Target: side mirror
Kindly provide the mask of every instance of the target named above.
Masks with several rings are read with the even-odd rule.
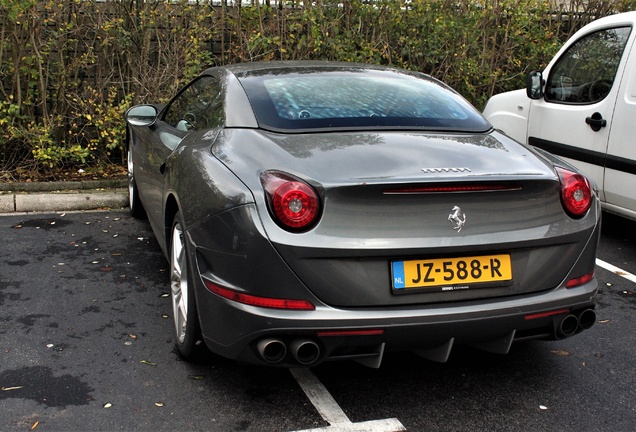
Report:
[[[540,99],[544,96],[543,89],[545,82],[540,71],[532,71],[527,75],[526,90],[527,96],[531,99],[536,100]]]
[[[129,109],[126,113],[125,118],[127,122],[134,126],[151,126],[156,120],[158,113],[157,109],[152,105],[138,105]]]

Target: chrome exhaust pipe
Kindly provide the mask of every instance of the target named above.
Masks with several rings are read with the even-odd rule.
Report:
[[[567,337],[571,336],[577,332],[579,326],[579,322],[578,318],[574,315],[569,314],[559,323],[558,330],[558,337]]]
[[[290,345],[290,350],[293,356],[297,362],[304,366],[310,365],[316,362],[320,355],[320,349],[317,343],[310,340],[304,339],[299,339],[293,341]]]
[[[270,338],[259,340],[256,346],[258,354],[260,355],[262,359],[269,363],[273,364],[281,362],[285,357],[287,353],[287,349],[284,343],[281,340]]]
[[[580,328],[584,330],[591,328],[595,324],[596,320],[596,315],[593,309],[584,309],[579,315],[578,319]]]

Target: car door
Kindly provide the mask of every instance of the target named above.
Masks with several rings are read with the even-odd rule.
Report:
[[[611,127],[620,87],[621,72],[624,68],[624,53],[631,30],[631,26],[621,26],[599,30],[585,35],[572,43],[551,66],[547,73],[544,97],[531,102],[528,124],[528,143],[563,157],[579,168],[595,181],[601,190],[601,200],[606,201],[604,173]]]
[[[153,126],[153,135],[152,144],[143,149],[145,156],[142,164],[135,169],[142,177],[144,186],[141,197],[149,219],[153,227],[161,227],[163,223],[164,197],[165,190],[164,181],[165,164],[168,158],[186,136],[193,132],[219,127],[223,122],[223,113],[221,101],[221,88],[216,77],[205,75],[196,79],[187,86],[167,104],[160,114],[157,121]]]
[[[606,201],[605,206],[608,210],[617,212],[636,220],[636,139],[634,135],[636,128],[634,124],[636,117],[636,53],[632,47],[622,81],[611,126],[607,151],[604,188]]]

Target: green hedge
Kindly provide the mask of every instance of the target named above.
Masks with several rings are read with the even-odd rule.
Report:
[[[481,109],[490,95],[523,86],[526,71],[543,67],[566,38],[593,18],[632,9],[636,0],[612,1],[560,2],[535,0],[387,0],[315,1],[303,6],[301,2],[254,1],[241,7],[225,0],[206,1],[82,0],[0,0],[0,179],[18,180],[33,173],[123,163],[125,156],[124,110],[133,104],[145,102],[165,102],[181,86],[208,66],[248,61],[307,59],[339,60],[391,65],[425,72],[448,83]]]

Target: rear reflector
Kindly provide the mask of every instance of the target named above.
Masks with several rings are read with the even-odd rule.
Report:
[[[244,304],[261,307],[277,309],[296,310],[315,310],[315,306],[311,303],[305,300],[286,299],[270,298],[255,296],[235,291],[218,285],[206,279],[203,279],[206,288],[213,293],[230,300]]]
[[[380,329],[370,329],[368,330],[339,330],[323,331],[316,333],[320,337],[348,336],[363,336],[380,335],[384,333],[384,330]]]
[[[560,310],[556,310],[545,312],[540,313],[532,314],[525,316],[525,320],[531,320],[544,318],[553,316],[558,315],[567,314],[570,312],[569,309],[558,309]]]
[[[592,280],[594,276],[594,271],[583,276],[571,279],[566,283],[566,288],[574,288],[574,287],[582,285]]]

